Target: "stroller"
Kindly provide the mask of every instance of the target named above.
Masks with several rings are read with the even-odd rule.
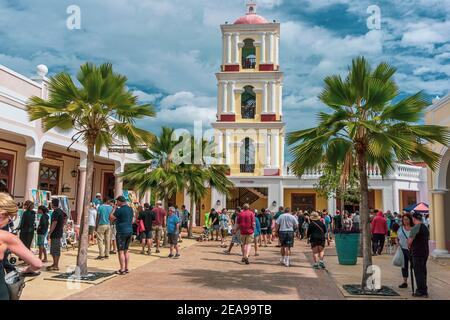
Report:
[[[205,226],[203,226],[203,231],[200,235],[200,237],[196,240],[200,242],[207,241],[209,240],[210,232],[209,228]]]

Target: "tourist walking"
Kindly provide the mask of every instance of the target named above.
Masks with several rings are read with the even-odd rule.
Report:
[[[256,224],[255,220],[255,216],[253,212],[249,210],[249,205],[244,203],[243,211],[238,214],[236,221],[237,226],[235,230],[240,232],[240,239],[242,246],[242,262],[248,265],[249,263],[249,257],[252,243],[254,242],[253,236]]]
[[[98,207],[98,211],[96,221],[95,231],[96,231],[98,247],[99,251],[99,255],[96,259],[98,260],[109,259],[110,252],[111,236],[111,226],[109,218],[113,209],[112,204],[109,198],[106,203],[102,204]]]
[[[412,215],[414,226],[409,233],[408,243],[412,259],[412,265],[417,286],[416,290],[413,294],[414,297],[428,298],[427,275],[427,262],[429,254],[429,229],[424,225],[422,220],[423,218],[421,213],[416,212]]]
[[[279,217],[284,213],[284,207],[282,206],[281,205],[278,209],[277,213],[275,214],[273,218],[275,222],[276,222]],[[277,236],[276,227],[275,225],[274,232],[274,237],[277,237],[278,237],[277,242],[276,248],[277,247],[281,247],[280,241],[279,237]]]
[[[182,220],[180,228],[180,235],[184,228],[185,230],[186,228],[186,232],[189,233],[189,226],[190,216],[190,212],[187,210],[185,205],[182,205],[181,210],[181,220]]]
[[[304,228],[305,218],[304,214],[302,210],[300,210],[297,216],[298,224],[299,227],[298,228],[299,239],[302,240],[305,238],[305,230]]]
[[[179,250],[178,238],[179,232],[180,220],[178,216],[176,215],[175,208],[170,206],[169,210],[169,214],[167,218],[167,228],[168,242],[170,246],[170,252],[168,258],[178,258],[180,257]],[[173,251],[175,249],[176,254],[174,256]]]
[[[66,215],[64,211],[59,207],[60,203],[58,198],[54,198],[51,202],[53,211],[51,218],[51,224],[49,233],[50,243],[50,253],[52,257],[53,261],[52,265],[47,267],[47,271],[59,271],[59,263],[61,252],[61,240],[63,236],[65,221],[66,223]]]
[[[133,230],[132,226],[134,213],[133,214],[133,209],[129,207],[124,196],[119,196],[116,200],[116,204],[113,209],[110,215],[110,220],[116,223],[116,229],[117,231],[116,238],[118,250],[118,254],[120,269],[115,274],[124,275],[129,272],[128,268],[130,256],[129,255],[129,246],[131,241]]]
[[[166,210],[162,207],[162,203],[159,199],[156,203],[156,207],[152,209],[155,215],[155,219],[153,223],[153,228],[155,240],[156,248],[156,253],[160,253],[160,242],[161,238],[163,235],[164,228],[166,227],[166,221],[167,217]]]
[[[35,220],[36,214],[34,210],[34,203],[28,200],[24,202],[23,211],[18,230],[20,230],[20,234],[19,236],[21,241],[22,241],[26,248],[30,249],[33,241],[35,229]]]
[[[90,245],[96,244],[95,233],[97,217],[97,206],[93,203],[91,203],[89,211],[89,245]]]
[[[325,209],[323,215],[324,213],[324,222],[326,229],[326,233],[325,237],[327,242],[327,245],[330,246],[331,242],[332,235],[331,234],[331,230],[332,220],[328,212],[329,211]]]
[[[336,210],[336,213],[334,217],[333,216],[332,224],[332,228],[333,232],[337,232],[341,231],[343,226],[342,225],[342,218],[340,210]]]
[[[372,250],[374,255],[381,255],[383,251],[385,240],[385,238],[388,234],[387,220],[386,219],[381,211],[375,210],[376,215],[371,222],[371,229],[373,240]]]
[[[220,215],[219,216],[219,225],[221,236],[221,247],[226,247],[226,246],[225,242],[228,235],[229,222],[229,218],[228,213],[226,208],[223,208]]]
[[[401,249],[403,254],[404,260],[404,264],[401,270],[402,271],[403,283],[398,288],[407,288],[408,286],[409,267],[410,261],[410,253],[408,244],[408,240],[410,233],[411,229],[413,226],[413,220],[411,215],[408,213],[402,216],[401,226],[398,231],[398,235],[396,241],[397,246]]]
[[[265,208],[262,208],[260,212],[257,216],[257,218],[259,221],[261,232],[261,243],[263,243],[265,248],[266,247],[269,239],[267,238],[270,237],[269,228],[270,230],[269,226],[271,225],[271,217],[269,213],[267,212]]]
[[[147,246],[147,254],[150,255],[151,253],[153,235],[152,232],[153,224],[156,219],[155,214],[152,210],[152,209],[149,203],[145,203],[144,205],[144,209],[140,214],[138,218],[143,224],[144,230],[142,230],[141,237],[141,245],[142,247],[141,254],[145,254],[145,249]]]
[[[241,208],[239,207],[238,206],[231,216],[230,219],[232,226],[232,239],[228,249],[223,252],[226,254],[230,254],[232,249],[235,244],[238,245],[242,245],[241,243],[240,236],[240,232],[236,223],[237,215],[241,212]]]
[[[254,244],[255,256],[259,256],[258,249],[258,245],[260,240],[261,232],[261,228],[260,221],[257,217],[257,213],[255,213],[255,220],[254,239]]]
[[[219,236],[220,226],[219,219],[219,215],[215,209],[213,207],[210,212],[209,219],[210,223],[209,224],[211,227],[211,240],[213,240],[214,238],[213,233],[215,233],[216,237],[215,237],[215,241],[219,241]]]
[[[312,212],[310,216],[310,223],[307,230],[307,237],[311,246],[313,253],[314,264],[313,267],[315,270],[320,268],[325,269],[324,256],[324,252],[326,237],[326,233],[327,231],[326,226],[320,219],[320,215],[316,212]]]
[[[42,205],[38,207],[38,214],[40,214],[39,225],[38,223],[37,234],[37,245],[39,249],[39,259],[44,263],[48,262],[47,256],[46,243],[47,236],[49,229],[49,220],[50,218],[48,213],[49,211],[47,207]]]
[[[5,275],[4,262],[7,252],[12,252],[29,265],[21,273],[31,273],[35,274],[42,266],[42,262],[20,241],[18,237],[9,232],[3,230],[3,228],[9,224],[9,222],[17,216],[18,208],[12,197],[5,193],[0,193],[0,300],[10,300],[10,296],[8,287],[5,281]]]
[[[298,227],[298,220],[294,215],[289,212],[289,208],[286,208],[283,214],[280,215],[276,221],[276,232],[278,236],[280,244],[281,250],[281,254],[280,263],[285,265],[287,267],[291,266],[290,265],[291,248],[293,247],[294,243],[295,232]]]
[[[353,226],[354,230],[359,231],[360,229],[361,219],[359,211],[356,211],[354,215],[353,216]]]

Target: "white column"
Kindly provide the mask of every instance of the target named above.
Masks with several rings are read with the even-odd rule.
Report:
[[[279,49],[280,39],[279,35],[276,35],[275,38],[276,39],[275,44],[275,65],[278,66],[279,66]]]
[[[384,211],[385,212],[388,210],[392,210],[397,212],[399,211],[394,210],[393,187],[384,187],[382,190],[383,208],[379,208],[379,209]]]
[[[115,189],[114,193],[115,197],[116,198],[123,195],[123,180],[119,175],[124,172],[124,164],[118,162],[116,163],[115,174]]]
[[[285,136],[283,133],[281,136],[281,152],[280,157],[281,159],[280,164],[281,168],[284,168],[284,160],[285,144]]]
[[[269,132],[266,132],[266,136],[265,137],[266,141],[265,146],[266,160],[265,167],[270,167],[271,163],[271,136]]]
[[[327,200],[327,208],[328,212],[331,216],[335,216],[334,215],[336,211],[336,199],[333,197],[329,197]],[[320,209],[319,207],[318,209]]]
[[[269,106],[269,112],[271,113],[275,113],[276,95],[276,85],[275,81],[270,81],[270,85]]]
[[[234,41],[234,45],[233,43],[234,49],[234,64],[239,64],[239,33],[234,33],[233,35]]]
[[[272,168],[277,169],[275,168],[279,168],[279,134],[278,130],[273,130],[271,131],[272,135],[272,144],[271,142],[272,148],[272,154],[271,156]]]
[[[235,87],[235,83],[234,81],[230,81],[229,83],[228,81],[228,97],[230,109],[229,112],[233,114],[235,113],[235,92],[234,94]]]
[[[224,81],[220,81],[220,85],[221,89],[220,88],[221,94],[221,112],[223,113],[227,113],[227,100],[228,96],[227,89],[227,83]]]
[[[274,33],[269,33],[269,39],[268,52],[269,56],[268,61],[269,64],[273,64],[274,62]]]
[[[31,190],[34,189],[38,189],[39,178],[40,166],[40,161],[42,161],[42,157],[38,156],[26,156],[25,158],[27,161],[27,171],[25,175],[26,177],[25,189],[24,200],[31,200]]]
[[[261,64],[265,64],[266,62],[266,34],[264,31],[262,34],[261,32],[261,36],[260,57],[260,62]]]
[[[282,112],[283,98],[283,87],[281,83],[280,82],[279,89],[279,97],[278,95],[279,101],[278,105],[279,111],[280,116],[282,116]]]
[[[262,101],[262,113],[267,113],[268,111],[268,82],[264,82],[263,84]]]
[[[383,206],[384,206],[386,210],[391,210],[394,212],[399,212],[400,208],[399,190],[398,186],[396,182],[394,182],[393,185],[393,208],[386,208],[386,206],[383,202]]]
[[[232,48],[231,47],[231,33],[225,33],[226,43],[226,64],[231,64],[232,60],[231,59]]]
[[[432,251],[432,256],[436,257],[443,256],[449,256],[449,253],[446,247],[446,241],[445,208],[445,196],[449,191],[445,189],[443,190],[432,190],[432,196],[433,206],[431,214],[431,219],[433,219],[434,233],[435,231],[436,248]]]
[[[226,63],[226,51],[227,49],[226,38],[224,34],[222,36],[222,64],[225,65]]]
[[[223,162],[223,134],[219,129],[217,132],[216,150],[217,155],[216,155],[218,158],[218,164],[222,164]]]
[[[231,165],[231,161],[230,146],[231,141],[230,140],[231,133],[227,131],[225,134],[225,164],[227,165]]]

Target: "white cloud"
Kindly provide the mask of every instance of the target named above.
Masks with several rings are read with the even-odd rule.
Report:
[[[161,93],[149,94],[143,91],[139,90],[135,90],[134,89],[133,94],[136,95],[141,103],[152,103],[157,102],[155,101],[159,99],[163,96]]]
[[[441,22],[437,22],[433,20],[426,21],[422,21],[415,23],[410,23],[406,25],[406,30],[403,35],[401,42],[402,45],[407,46],[415,46],[421,48],[434,48],[434,45],[444,43],[450,41],[450,21]]]

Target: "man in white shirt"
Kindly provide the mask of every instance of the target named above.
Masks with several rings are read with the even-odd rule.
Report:
[[[294,243],[294,239],[295,231],[298,227],[298,219],[290,212],[289,208],[285,208],[284,213],[280,215],[276,221],[276,232],[279,238],[281,246],[281,256],[280,263],[286,265],[284,266],[289,267],[290,263],[291,248]]]
[[[94,237],[95,232],[97,216],[97,211],[96,207],[94,203],[91,203],[91,206],[89,210],[89,241],[90,245],[93,244],[95,245],[96,244],[95,235]]]

